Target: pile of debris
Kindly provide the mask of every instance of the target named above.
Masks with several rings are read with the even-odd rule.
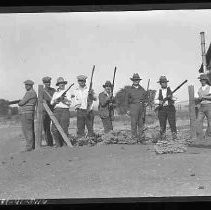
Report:
[[[159,139],[157,143],[155,144],[154,148],[156,153],[159,154],[176,153],[182,153],[187,151],[187,146],[191,143],[190,139],[190,135],[187,131],[186,135],[185,133],[180,133],[177,135],[177,139],[173,140],[170,133],[167,133],[166,137],[163,139]]]
[[[101,144],[133,144],[137,143],[137,140],[136,140],[132,138],[131,137],[130,131],[126,130],[124,130],[114,131],[116,130],[112,131],[106,134],[103,134],[101,137],[102,141]]]

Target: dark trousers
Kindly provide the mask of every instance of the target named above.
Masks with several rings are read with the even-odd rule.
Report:
[[[34,123],[34,113],[25,113],[21,114],[21,119],[22,129],[24,136],[26,140],[26,150],[30,150],[35,149],[35,140]]]
[[[88,136],[93,136],[94,132],[93,131],[94,118],[94,114],[93,111],[91,111],[88,113],[87,114],[87,110],[77,109],[77,133],[78,137],[81,137],[85,135],[85,125],[87,128],[88,132]]]
[[[206,134],[207,136],[211,136],[211,104],[201,104],[201,105],[198,112],[197,120],[198,126],[197,131],[197,135],[201,136],[202,137],[204,136],[203,131],[203,121],[206,116],[207,121],[207,125]]]
[[[51,120],[49,116],[45,111],[43,114],[43,127],[45,135],[46,144],[49,146],[53,146],[53,138],[50,130]]]
[[[65,134],[68,135],[68,129],[70,121],[69,122],[70,118],[70,114],[69,109],[65,108],[55,108],[54,113],[54,114],[58,121],[60,125],[64,131]],[[57,129],[54,123],[52,125],[52,132],[55,142],[56,146],[60,147],[64,145],[66,145],[66,144],[63,139],[61,135]]]
[[[131,132],[133,137],[137,137],[137,134],[140,138],[141,137],[144,135],[143,128],[144,124],[143,122],[143,118],[144,110],[143,112],[144,107],[143,107],[142,103],[138,103],[134,104],[130,104],[130,108],[131,124]]]
[[[111,117],[106,117],[108,118],[101,118],[103,125],[105,134],[106,133],[107,133],[112,130],[113,130],[112,120]]]
[[[169,106],[164,106],[159,109],[158,111],[158,115],[160,126],[160,132],[162,136],[166,131],[166,127],[167,121],[168,120],[170,127],[172,133],[177,133],[176,124],[176,111],[174,106],[172,105],[167,105]]]

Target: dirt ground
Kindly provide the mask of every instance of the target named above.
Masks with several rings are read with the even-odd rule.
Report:
[[[68,147],[57,148],[43,147],[34,151],[23,153],[19,151],[24,150],[25,142],[19,125],[4,125],[0,129],[0,199],[29,199],[42,198],[46,199],[65,198],[100,198],[123,197],[152,197],[175,196],[211,196],[211,138],[203,142],[197,142],[188,147],[185,153],[159,155],[155,153],[153,143],[145,145],[120,145],[116,144],[110,145],[98,145],[91,147],[87,146],[70,148]],[[120,124],[119,122],[114,125],[119,125],[122,129],[130,127],[127,123]],[[184,121],[179,122],[180,127],[184,127]],[[97,124],[98,128],[102,125]]]

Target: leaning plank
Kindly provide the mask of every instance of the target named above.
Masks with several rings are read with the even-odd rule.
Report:
[[[47,104],[45,100],[43,101],[43,105],[46,111],[53,122],[60,133],[63,139],[67,144],[69,147],[73,147],[70,141],[60,125],[58,121],[51,110],[50,109]]]

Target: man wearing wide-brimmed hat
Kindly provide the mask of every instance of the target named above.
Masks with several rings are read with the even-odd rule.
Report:
[[[34,149],[35,149],[35,139],[34,122],[34,118],[35,108],[37,101],[37,95],[33,88],[34,82],[31,80],[27,80],[23,83],[25,84],[26,93],[23,98],[24,99],[20,100],[18,104],[20,107],[21,120],[22,128],[23,133],[26,140],[26,146],[25,151],[30,151]]]
[[[113,127],[112,122],[114,118],[114,114],[113,110],[115,105],[114,103],[115,103],[114,99],[112,95],[112,89],[113,87],[110,81],[106,81],[104,85],[103,84],[104,91],[99,94],[99,104],[98,108],[100,117],[102,121],[104,129],[104,132],[107,133],[112,130],[113,130]]]
[[[63,94],[65,90],[65,85],[67,84],[67,80],[66,82],[63,77],[59,77],[57,80],[56,86],[58,86],[58,87],[57,91],[53,94],[53,96],[51,100],[51,105],[55,106],[54,107],[54,114],[57,119],[59,123],[63,129],[66,135],[68,135],[68,129],[69,125],[70,115],[69,109],[72,102],[71,101],[71,96],[68,91],[64,97],[61,95]],[[55,142],[55,147],[60,147],[66,144],[63,139],[61,135],[57,129],[54,123],[52,125],[52,132]]]
[[[208,123],[206,133],[207,136],[211,136],[211,91],[210,82],[208,76],[205,74],[201,74],[198,78],[201,83],[201,86],[198,91],[198,98],[197,95],[195,99],[199,104],[199,109],[197,117],[197,121],[199,124],[199,128],[197,129],[197,133],[198,137],[203,139],[205,137],[203,133],[203,120],[206,116]]]
[[[158,112],[158,116],[160,127],[160,131],[161,139],[165,138],[166,134],[166,128],[167,120],[168,120],[172,134],[172,138],[175,140],[177,137],[176,118],[176,110],[174,105],[174,101],[172,92],[170,88],[167,84],[169,82],[166,77],[167,76],[161,76],[159,79],[158,83],[162,86],[161,87],[156,93],[155,100],[155,104],[160,105],[163,103],[163,105],[159,107]],[[167,96],[167,99],[164,103],[164,100]]]
[[[43,77],[42,79],[44,86],[43,99],[44,99],[51,110],[52,112],[53,110],[53,106],[50,104],[52,97],[56,90],[55,89],[51,87],[51,77],[45,76],[47,77]],[[53,146],[53,140],[52,135],[50,130],[51,120],[49,116],[45,110],[43,110],[43,126],[45,135],[46,145],[49,146]]]
[[[93,101],[96,101],[97,98],[93,89],[89,94],[89,90],[87,86],[86,87],[86,82],[87,76],[83,75],[78,75],[77,78],[79,86],[76,89],[74,94],[75,104],[75,108],[77,112],[77,135],[79,138],[84,136],[85,134],[85,125],[86,125],[88,132],[88,136],[91,137],[94,135],[93,127],[94,121],[93,105]],[[90,106],[90,110],[88,112],[87,108],[88,94],[90,98],[91,96],[92,98],[92,102]]]
[[[134,73],[132,78],[130,78],[133,83],[131,88],[127,91],[125,99],[125,104],[127,108],[128,110],[129,108],[128,114],[130,114],[131,118],[131,130],[132,138],[141,143],[145,143],[144,126],[144,104],[146,100],[146,95],[147,93],[143,87],[139,84],[142,79],[140,77],[138,73]]]

